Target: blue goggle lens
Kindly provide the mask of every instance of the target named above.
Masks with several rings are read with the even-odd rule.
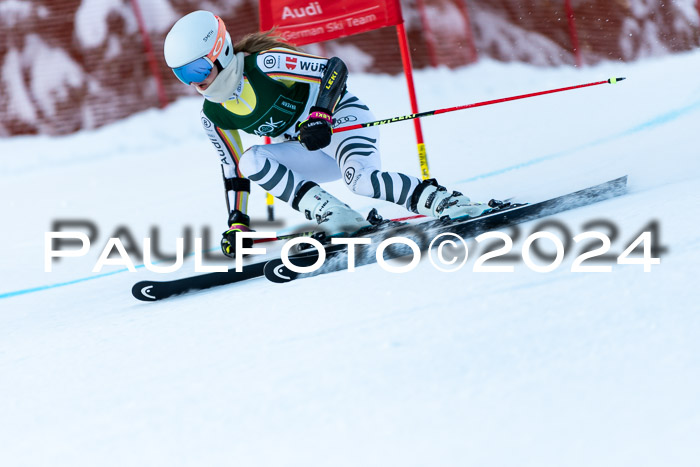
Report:
[[[193,83],[199,83],[205,80],[210,74],[213,68],[213,66],[207,58],[204,57],[177,68],[173,68],[174,73],[180,81],[187,85]]]

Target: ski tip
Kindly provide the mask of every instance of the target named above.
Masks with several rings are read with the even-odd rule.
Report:
[[[615,78],[612,78],[608,79],[608,83],[612,84],[616,84],[618,82],[622,81],[626,79],[625,77],[619,77]]]
[[[155,301],[159,299],[152,294],[154,285],[153,282],[142,281],[133,285],[132,290],[132,295],[137,299],[143,301]]]
[[[288,269],[279,258],[267,262],[264,267],[264,276],[270,281],[276,283],[285,283],[294,280],[299,274]]]

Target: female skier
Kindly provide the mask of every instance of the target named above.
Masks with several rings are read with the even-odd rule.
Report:
[[[479,215],[489,210],[487,204],[473,203],[461,193],[448,191],[433,179],[424,181],[401,173],[382,171],[379,150],[379,130],[371,127],[333,135],[333,127],[348,122],[362,122],[375,120],[369,108],[346,88],[348,70],[338,57],[328,59],[307,54],[268,33],[255,33],[244,37],[234,46],[222,20],[208,11],[195,11],[178,20],[166,37],[164,51],[166,62],[180,81],[195,88],[205,98],[201,118],[205,131],[216,149],[222,165],[229,213],[227,231],[223,233],[222,250],[227,256],[235,256],[235,234],[251,230],[247,207],[251,180],[319,225],[327,235],[352,234],[371,225],[363,216],[321,188],[318,184],[342,178],[349,189],[358,194],[399,204],[416,213],[439,218],[454,218]],[[253,146],[244,151],[238,130],[252,134],[271,137],[274,144]],[[245,246],[252,246],[252,239],[246,239]]]

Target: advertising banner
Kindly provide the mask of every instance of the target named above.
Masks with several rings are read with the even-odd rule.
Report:
[[[402,23],[401,8],[398,0],[356,0],[352,2],[341,2],[325,0],[259,0],[260,28],[264,32],[276,26],[278,35],[287,41],[299,46],[356,34],[383,27],[396,25]]]

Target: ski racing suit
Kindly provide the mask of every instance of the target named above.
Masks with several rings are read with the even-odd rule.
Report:
[[[399,204],[409,208],[411,195],[421,182],[419,178],[395,172],[382,172],[379,150],[379,132],[377,128],[369,127],[332,135],[330,146],[309,152],[298,140],[298,125],[306,119],[310,108],[317,103],[328,59],[284,48],[274,48],[245,57],[243,76],[234,98],[220,104],[205,100],[201,116],[204,129],[217,151],[222,167],[229,211],[237,210],[246,215],[251,180],[282,201],[291,203],[299,189],[307,181],[320,183],[338,180],[342,177],[347,187],[354,193]],[[334,127],[375,120],[369,108],[356,96],[345,89],[335,107],[331,109]],[[274,144],[255,145],[244,151],[242,146],[239,131],[271,138]]]

